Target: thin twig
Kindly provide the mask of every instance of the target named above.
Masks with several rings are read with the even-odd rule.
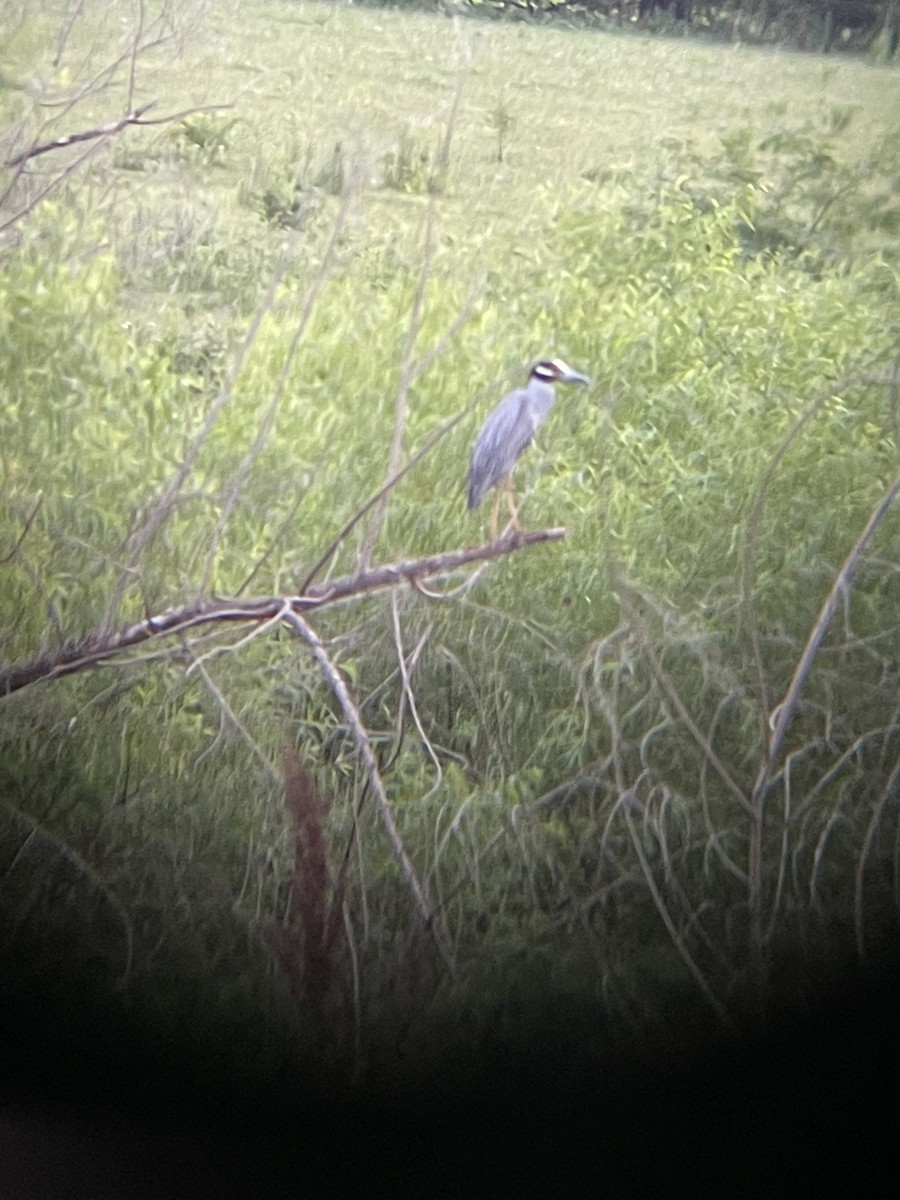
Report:
[[[23,528],[16,542],[10,551],[0,559],[0,565],[5,565],[15,558],[27,535],[42,505],[44,496],[43,491],[39,491],[37,499],[34,504],[31,511],[23,523]]]
[[[207,671],[202,659],[193,659],[192,668],[199,674],[218,707],[221,715],[234,729],[261,764],[276,786],[282,784],[281,776],[245,727]]]
[[[130,56],[127,98],[127,105],[129,109],[133,106],[136,87],[137,65],[138,56],[141,50],[141,37],[143,30],[145,14],[144,5],[144,0],[138,0],[137,4],[138,12],[137,27],[134,34]]]
[[[32,147],[6,162],[6,166],[15,167],[49,152],[82,142],[103,138],[107,138],[120,132],[128,126],[150,126],[171,123],[198,112],[214,111],[234,108],[233,103],[222,103],[198,105],[167,116],[147,120],[142,117],[159,102],[151,101],[119,118],[99,127],[66,135]]]
[[[771,735],[767,756],[762,766],[753,794],[755,800],[767,787],[770,776],[782,747],[802,690],[817,654],[842,600],[847,594],[852,577],[862,555],[875,532],[900,492],[900,474],[898,474],[871,513],[865,526],[837,574],[827,597],[811,630],[785,695],[772,712],[770,718]]]
[[[843,377],[812,401],[795,421],[774,452],[758,484],[746,523],[745,543],[741,571],[741,596],[742,616],[749,634],[753,659],[756,668],[757,686],[761,713],[768,712],[769,700],[753,598],[756,581],[757,543],[763,516],[773,481],[784,457],[803,431],[814,419],[827,403],[859,378],[860,371],[856,371]]]
[[[188,678],[193,671],[204,667],[207,662],[224,653],[231,653],[241,649],[254,640],[266,634],[279,625],[285,618],[287,605],[262,622],[253,622],[250,630],[243,638],[225,645],[216,645],[199,657],[195,656],[185,674]]]
[[[410,472],[475,406],[479,402],[476,398],[468,406],[452,417],[432,435],[410,461],[385,483],[354,515],[340,531],[306,576],[300,588],[301,593],[306,593],[319,573],[331,559],[352,531],[372,508]]]
[[[397,475],[406,421],[408,396],[413,383],[430,368],[469,317],[473,302],[471,296],[432,352],[416,363],[414,359],[415,346],[421,329],[426,290],[430,279],[434,247],[435,199],[432,194],[426,213],[422,262],[408,326],[395,402],[394,425],[386,475],[386,484]],[[446,178],[453,135],[455,130],[464,81],[460,75],[453,96],[437,161],[438,175],[442,185]],[[376,502],[371,522],[364,538],[359,558],[359,569],[368,569],[386,515],[389,489],[385,489]]]
[[[734,1024],[727,1010],[714,994],[690,952],[683,937],[676,927],[660,892],[630,811],[631,797],[622,806],[622,811],[641,870],[655,906],[677,952],[705,998],[723,1025],[734,1031]]]
[[[95,142],[86,150],[67,164],[59,173],[55,175],[35,194],[30,197],[24,206],[0,223],[0,234],[12,228],[35,210],[42,201],[71,175],[77,173],[102,147],[104,143],[101,139]]]
[[[402,717],[403,709],[408,705],[411,715],[424,747],[435,768],[435,781],[427,793],[419,799],[418,804],[422,805],[432,798],[441,785],[443,774],[440,761],[424,729],[418,710],[410,674],[428,638],[430,631],[426,632],[419,641],[408,663],[403,650],[402,633],[400,625],[396,589],[391,594],[391,606],[392,626],[402,684],[402,691],[398,714],[398,722]]]
[[[189,444],[177,469],[142,521],[133,528],[125,543],[126,560],[101,624],[101,634],[108,632],[116,619],[120,603],[139,563],[142,556],[172,512],[176,501],[194,467],[196,461],[219,419],[232,397],[234,385],[266,314],[271,307],[284,265],[283,258],[273,272],[266,292],[240,348],[228,377],[212,404],[200,428]]]
[[[865,526],[841,567],[811,630],[784,697],[772,711],[769,722],[771,732],[767,752],[761,764],[751,795],[752,821],[751,825],[748,868],[750,883],[749,897],[751,949],[758,957],[761,952],[763,938],[762,889],[762,844],[766,797],[772,783],[776,764],[779,758],[802,691],[817,655],[842,600],[848,595],[852,577],[866,547],[900,491],[899,473],[871,513]]]
[[[59,68],[68,39],[76,22],[83,15],[84,0],[80,0],[73,7],[70,16],[62,25],[57,41],[56,52],[52,64],[55,70]]]
[[[290,371],[307,330],[318,300],[333,265],[334,255],[344,230],[354,194],[353,189],[347,188],[344,193],[319,270],[307,296],[301,316],[293,335],[271,398],[258,428],[253,442],[235,471],[227,487],[221,512],[211,539],[201,590],[206,591],[210,583],[219,542],[254,464],[265,447],[274,425],[279,408],[283,399]],[[271,543],[267,552],[271,553],[275,543]]]
[[[409,319],[406,342],[403,353],[395,403],[394,423],[386,473],[386,484],[396,475],[399,464],[406,421],[408,396],[413,376],[413,356],[416,340],[420,330],[426,289],[430,276],[434,239],[434,212],[435,204],[433,196],[429,201],[425,221],[424,244],[418,282]],[[372,513],[372,518],[363,540],[359,558],[359,569],[366,570],[371,564],[374,548],[383,525],[387,509],[389,490],[384,490]]]
[[[116,986],[121,990],[126,987],[130,979],[134,954],[134,932],[131,919],[121,899],[98,872],[71,846],[59,836],[43,826],[36,819],[10,803],[3,801],[3,807],[30,830],[4,873],[7,877],[21,861],[27,848],[34,842],[44,841],[50,845],[58,856],[66,861],[102,895],[120,922],[124,941],[124,959]],[[29,870],[26,864],[22,869]]]
[[[363,766],[384,827],[419,916],[425,928],[430,930],[439,951],[452,976],[456,974],[455,965],[436,922],[430,898],[419,878],[403,844],[369,738],[358,711],[339,671],[313,628],[297,612],[291,612],[286,620],[309,646],[352,731],[358,756]]]

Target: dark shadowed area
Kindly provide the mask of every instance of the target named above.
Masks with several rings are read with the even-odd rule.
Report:
[[[3,1072],[0,1114],[0,1195],[24,1199],[218,1196],[363,1195],[387,1188],[438,1196],[534,1194],[560,1187],[588,1190],[690,1187],[698,1195],[751,1195],[828,1190],[874,1183],[891,1160],[900,1063],[894,1033],[900,985],[894,963],[879,971],[849,973],[810,993],[805,1007],[776,1006],[767,1025],[734,1037],[717,1030],[692,999],[671,997],[666,1027],[602,1058],[589,1052],[602,1012],[576,1002],[560,1013],[522,1013],[522,1030],[487,1036],[477,1049],[457,1043],[457,1028],[433,1026],[433,1056],[427,1070],[385,1064],[379,1079],[339,1085],[315,1062],[262,1072],[233,1045],[222,1049],[220,1062],[184,1037],[129,1017],[111,1001],[83,994],[78,1004],[55,994],[32,995],[18,1010],[4,1003]]]

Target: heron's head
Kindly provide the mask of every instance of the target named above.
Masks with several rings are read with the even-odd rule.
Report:
[[[586,385],[590,383],[589,378],[573,370],[563,361],[559,359],[540,360],[532,366],[530,376],[547,383],[576,383]]]

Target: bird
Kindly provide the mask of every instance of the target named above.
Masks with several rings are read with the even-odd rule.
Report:
[[[468,486],[468,509],[474,510],[493,487],[495,492],[490,524],[491,542],[497,538],[497,517],[501,491],[505,491],[514,530],[521,531],[518,511],[515,504],[511,477],[514,466],[531,441],[536,430],[547,417],[555,401],[554,383],[573,383],[589,385],[589,378],[573,370],[561,359],[542,359],[531,367],[526,387],[514,390],[502,399],[487,417],[476,440],[470,464]]]

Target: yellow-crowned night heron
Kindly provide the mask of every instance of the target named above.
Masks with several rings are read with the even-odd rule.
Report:
[[[468,507],[474,510],[492,488],[496,488],[490,523],[490,540],[496,540],[500,492],[505,490],[514,529],[520,530],[519,516],[514,499],[511,476],[516,462],[532,440],[533,434],[547,416],[555,401],[553,384],[559,382],[589,384],[588,377],[574,371],[559,359],[539,361],[532,366],[527,386],[509,393],[490,413],[479,434],[473,452],[469,474]]]

